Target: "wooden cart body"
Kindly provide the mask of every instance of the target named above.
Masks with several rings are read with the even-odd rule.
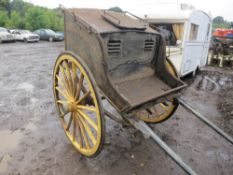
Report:
[[[150,28],[144,21],[137,19],[133,16],[126,13],[119,13],[96,9],[64,9],[65,21],[65,46],[66,50],[78,55],[85,62],[92,74],[101,92],[120,113],[129,113],[136,109],[139,109],[149,105],[161,102],[166,98],[177,96],[178,92],[186,86],[183,82],[169,73],[165,65],[166,58],[165,49],[165,43],[160,33]]]

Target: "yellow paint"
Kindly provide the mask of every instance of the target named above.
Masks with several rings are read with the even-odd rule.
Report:
[[[95,92],[91,81],[87,73],[80,62],[74,57],[69,54],[64,53],[57,59],[56,64],[54,70],[54,77],[53,87],[56,105],[58,110],[61,117],[61,122],[64,130],[66,134],[70,141],[77,150],[82,154],[86,156],[91,156],[95,154],[98,150],[100,146],[101,142],[102,132],[102,126],[99,106]],[[80,96],[81,88],[84,79],[87,81],[88,90],[83,97]],[[94,103],[94,106],[90,106],[87,104],[83,104],[84,99],[88,96],[91,97]],[[65,117],[70,114],[73,119],[67,124]],[[87,111],[95,114],[95,121],[86,113]],[[68,105],[67,111],[63,111],[60,107],[65,104]],[[57,94],[61,94],[65,99],[59,99]],[[73,129],[67,125],[73,122]],[[76,73],[78,68],[81,74],[80,76]],[[74,79],[79,76],[79,80],[77,83]],[[57,81],[58,81],[63,88],[61,89]],[[61,70],[62,77],[58,75]],[[62,66],[65,61],[65,67]],[[69,64],[72,64],[70,69]],[[63,117],[63,112],[66,113]]]

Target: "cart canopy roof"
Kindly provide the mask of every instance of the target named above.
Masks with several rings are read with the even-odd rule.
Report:
[[[88,25],[85,27],[90,27],[96,31],[98,33],[103,33],[116,32],[132,30],[141,31],[152,33],[156,33],[156,31],[150,28],[148,24],[144,21],[140,19],[139,19],[132,15],[128,13],[122,13],[104,10],[96,9],[81,9],[73,8],[67,10],[75,17],[77,21],[81,21],[84,25]]]

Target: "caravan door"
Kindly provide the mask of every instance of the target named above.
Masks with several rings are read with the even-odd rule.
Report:
[[[183,58],[184,60],[182,66],[182,73],[181,71],[182,76],[186,75],[192,72],[196,71],[196,69],[205,65],[206,63],[209,45],[210,35],[211,26],[211,22],[209,16],[203,12],[201,11],[194,11],[190,16],[189,20],[186,27],[187,28],[185,37],[184,42]]]
[[[182,71],[181,73],[182,75],[183,76],[195,71],[197,68],[199,64],[201,59],[204,46],[204,39],[200,40],[200,25],[198,24],[192,23],[188,23],[189,26],[187,28],[187,37],[184,42],[183,58]]]
[[[204,46],[201,59],[200,63],[200,67],[205,66],[207,62],[207,60],[209,49],[210,39],[211,33],[210,29],[211,31],[211,23],[208,23],[207,25],[206,38],[205,36]]]

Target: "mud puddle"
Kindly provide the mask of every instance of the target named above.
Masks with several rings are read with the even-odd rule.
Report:
[[[2,173],[6,172],[8,165],[9,161],[10,163],[11,157],[8,153],[7,155],[3,156],[3,157],[0,161],[0,173]]]
[[[219,126],[226,132],[233,136],[233,77],[232,70],[225,70],[223,71],[219,69],[215,70],[209,70],[208,69],[202,72],[193,80],[191,78],[187,80],[190,84],[191,88],[186,92],[186,94],[191,93],[188,97],[193,95],[192,100],[198,107],[198,109],[203,109],[203,111],[207,111],[207,115],[214,118]],[[206,104],[201,103],[200,99],[206,103]]]
[[[20,142],[23,137],[23,133],[20,131],[19,130],[15,131],[7,130],[2,130],[4,131],[0,131],[1,144],[0,145],[0,173],[4,173],[7,170],[8,164],[11,159],[10,153],[15,150],[18,146]]]
[[[30,131],[29,132],[33,131],[37,129],[37,127],[34,123],[30,122],[24,126],[19,130],[12,131],[10,130],[4,130],[0,131],[1,144],[0,145],[0,174],[6,172],[8,167],[9,162],[10,162],[12,157],[12,153],[18,148],[20,143],[25,135],[25,130],[26,132]]]
[[[16,148],[17,148],[18,144],[19,144],[21,139],[23,138],[23,134],[22,132],[18,130],[14,131],[8,130],[2,130],[4,131],[0,131],[0,138],[2,138],[1,141],[2,139],[0,146],[0,153],[9,152],[10,152]]]

